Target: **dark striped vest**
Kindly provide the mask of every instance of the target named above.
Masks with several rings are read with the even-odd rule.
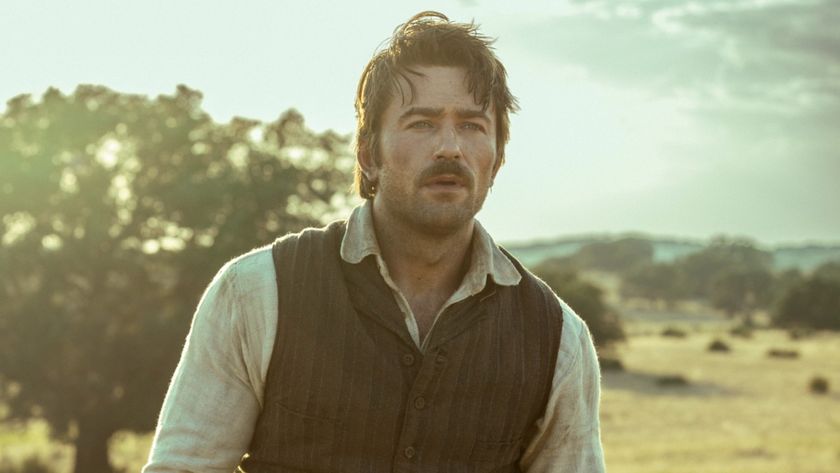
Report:
[[[341,260],[339,251],[346,224],[337,222],[323,229],[311,229],[279,239],[273,246],[279,309],[276,340],[266,379],[264,403],[249,450],[240,467],[244,472],[516,472],[523,450],[533,435],[536,421],[543,415],[550,389],[562,331],[562,310],[555,296],[548,287],[511,258],[523,277],[519,286],[496,286],[489,277],[485,291],[447,308],[431,331],[425,353],[418,350],[406,328],[404,319],[372,256],[355,265]]]

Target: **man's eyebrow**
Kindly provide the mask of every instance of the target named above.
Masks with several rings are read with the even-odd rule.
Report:
[[[440,108],[424,107],[419,107],[413,106],[408,109],[400,115],[399,120],[403,120],[408,117],[417,115],[425,117],[433,118],[442,115],[444,109]]]
[[[421,107],[411,107],[400,115],[399,120],[403,120],[408,117],[417,115],[432,118],[437,117],[443,114],[443,108]],[[464,118],[468,119],[479,118],[490,121],[490,118],[484,109],[472,109],[460,108],[456,110],[456,115],[460,118]]]
[[[461,118],[471,119],[476,118],[480,118],[485,120],[489,122],[490,118],[486,111],[482,109],[457,109],[456,114]]]

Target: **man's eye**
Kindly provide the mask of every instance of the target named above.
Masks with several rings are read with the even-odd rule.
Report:
[[[471,122],[466,122],[461,126],[464,128],[470,130],[481,131],[485,130],[483,126],[477,123]]]
[[[424,120],[420,121],[418,121],[410,123],[409,128],[422,129],[427,128],[431,128],[432,124],[428,121]]]

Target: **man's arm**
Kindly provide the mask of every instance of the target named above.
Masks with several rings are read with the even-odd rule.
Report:
[[[523,470],[528,473],[562,472],[567,473],[601,473],[606,470],[600,436],[599,412],[600,390],[600,373],[596,352],[588,329],[585,324],[566,304],[561,302],[564,311],[563,332],[549,400],[543,417],[537,423],[538,431],[524,453],[521,463]]]
[[[276,315],[276,292],[272,269],[262,268],[271,262],[269,252],[247,254],[222,268],[205,292],[198,306],[178,365],[164,401],[148,462],[143,473],[196,472],[231,472],[238,464],[252,437],[254,426],[261,407],[264,378],[276,327],[264,315],[273,304]]]

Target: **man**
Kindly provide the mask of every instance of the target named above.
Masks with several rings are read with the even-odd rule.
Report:
[[[357,91],[357,188],[365,200],[346,221],[288,236],[233,260],[220,271],[203,296],[165,401],[146,472],[229,472],[236,468],[249,472],[382,472],[389,471],[446,472],[522,471],[602,472],[604,468],[598,422],[599,376],[596,356],[585,324],[542,283],[497,246],[475,219],[504,159],[510,113],[516,104],[507,87],[505,69],[473,25],[453,23],[440,13],[423,12],[397,29],[388,48],[378,53],[365,68]]]

